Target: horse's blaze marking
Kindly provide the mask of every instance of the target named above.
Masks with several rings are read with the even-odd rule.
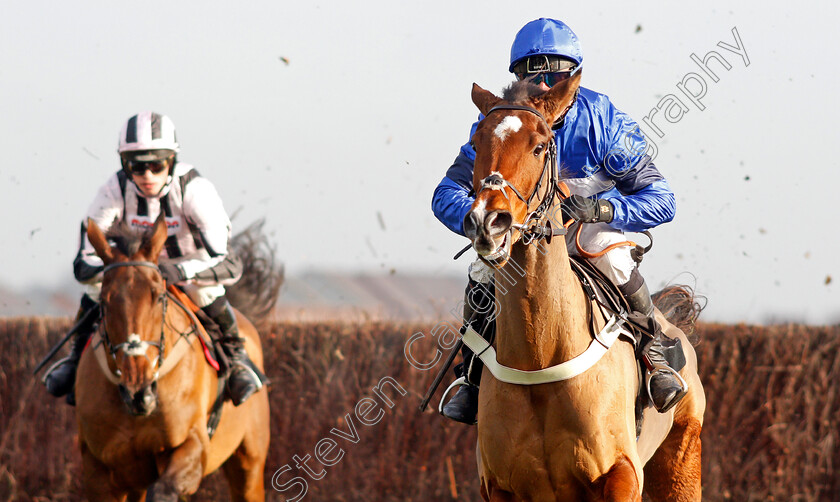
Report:
[[[495,135],[504,141],[509,134],[513,132],[517,132],[522,126],[522,121],[518,117],[510,115],[512,116],[506,116],[497,126],[494,131]]]

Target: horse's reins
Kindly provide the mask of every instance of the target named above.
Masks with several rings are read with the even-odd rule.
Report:
[[[167,307],[167,295],[165,291],[160,296],[158,300],[162,305],[162,316],[160,334],[160,340],[157,342],[150,342],[131,337],[127,341],[114,345],[111,342],[106,329],[104,319],[106,312],[102,309],[103,322],[101,324],[102,338],[112,359],[116,364],[116,353],[122,349],[127,356],[145,356],[148,360],[147,350],[150,345],[158,348],[159,354],[157,358],[152,363],[155,370],[153,381],[159,377],[159,371],[163,364],[165,353],[164,333],[165,329],[165,322]],[[103,271],[103,275],[114,268],[135,266],[152,268],[161,273],[157,264],[147,261],[127,261],[113,263],[104,267]],[[117,367],[116,372],[119,377],[121,373]]]

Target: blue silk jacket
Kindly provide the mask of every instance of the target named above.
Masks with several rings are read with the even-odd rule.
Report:
[[[645,152],[647,144],[636,122],[615,107],[605,95],[581,87],[576,101],[555,133],[561,176],[574,193],[609,200],[614,207],[614,216],[609,225],[618,230],[627,231],[643,231],[672,220],[675,213],[675,198],[667,182]],[[461,149],[453,164],[435,190],[432,201],[432,209],[436,217],[454,232],[464,236],[463,221],[474,200],[472,193],[475,151],[468,141]],[[470,139],[477,128],[478,121],[471,126]]]

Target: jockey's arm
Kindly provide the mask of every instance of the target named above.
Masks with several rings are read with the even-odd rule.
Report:
[[[473,182],[473,171],[475,156],[475,152],[471,144],[467,143],[461,147],[460,151],[454,162],[434,191],[432,202],[432,210],[435,215],[447,228],[460,235],[464,236],[463,222],[466,215],[470,210],[475,198],[471,195]],[[474,134],[478,121],[471,127],[470,138]]]
[[[206,178],[198,177],[188,184],[184,194],[184,213],[187,219],[197,227],[209,259],[196,258],[178,262],[186,278],[210,283],[233,284],[240,278],[242,271],[241,261],[228,249],[231,232],[231,224],[220,197],[214,186]]]
[[[611,202],[614,210],[612,220],[609,225],[621,231],[641,232],[670,221],[674,218],[676,206],[675,197],[667,181],[646,153],[647,143],[636,122],[609,103],[605,113],[605,121],[609,128],[609,133],[602,136],[609,139],[603,150],[606,154],[602,164],[610,178],[615,182],[617,190],[609,191],[603,198]]]
[[[676,206],[675,197],[666,180],[662,179],[646,186],[631,194],[605,198],[611,202],[614,210],[613,220],[608,224],[614,228],[624,231],[639,232],[653,228],[659,225],[673,220]]]
[[[102,260],[97,255],[87,236],[87,218],[92,219],[103,232],[107,232],[113,224],[122,218],[123,205],[117,175],[113,175],[104,185],[100,187],[94,199],[87,212],[87,216],[81,225],[79,250],[73,262],[74,274],[77,281],[84,284],[96,283],[101,281],[101,273],[104,267]]]

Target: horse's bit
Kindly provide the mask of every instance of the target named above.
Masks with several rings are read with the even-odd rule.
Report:
[[[161,366],[162,366],[165,353],[164,334],[165,321],[167,306],[167,296],[165,290],[160,296],[158,300],[162,305],[162,317],[160,335],[160,340],[157,342],[150,342],[141,340],[137,334],[133,333],[129,335],[127,341],[113,346],[110,340],[104,323],[105,309],[102,310],[103,319],[102,328],[103,340],[107,347],[112,359],[116,362],[116,353],[121,350],[128,356],[144,356],[149,360],[147,351],[150,346],[158,348],[159,354],[154,361],[150,361],[155,369],[153,381],[157,380]],[[147,261],[128,261],[113,263],[104,267],[103,274],[115,268],[122,267],[136,266],[152,268],[159,272],[159,268],[157,264]],[[121,372],[117,367],[116,372],[117,376],[121,376]]]

